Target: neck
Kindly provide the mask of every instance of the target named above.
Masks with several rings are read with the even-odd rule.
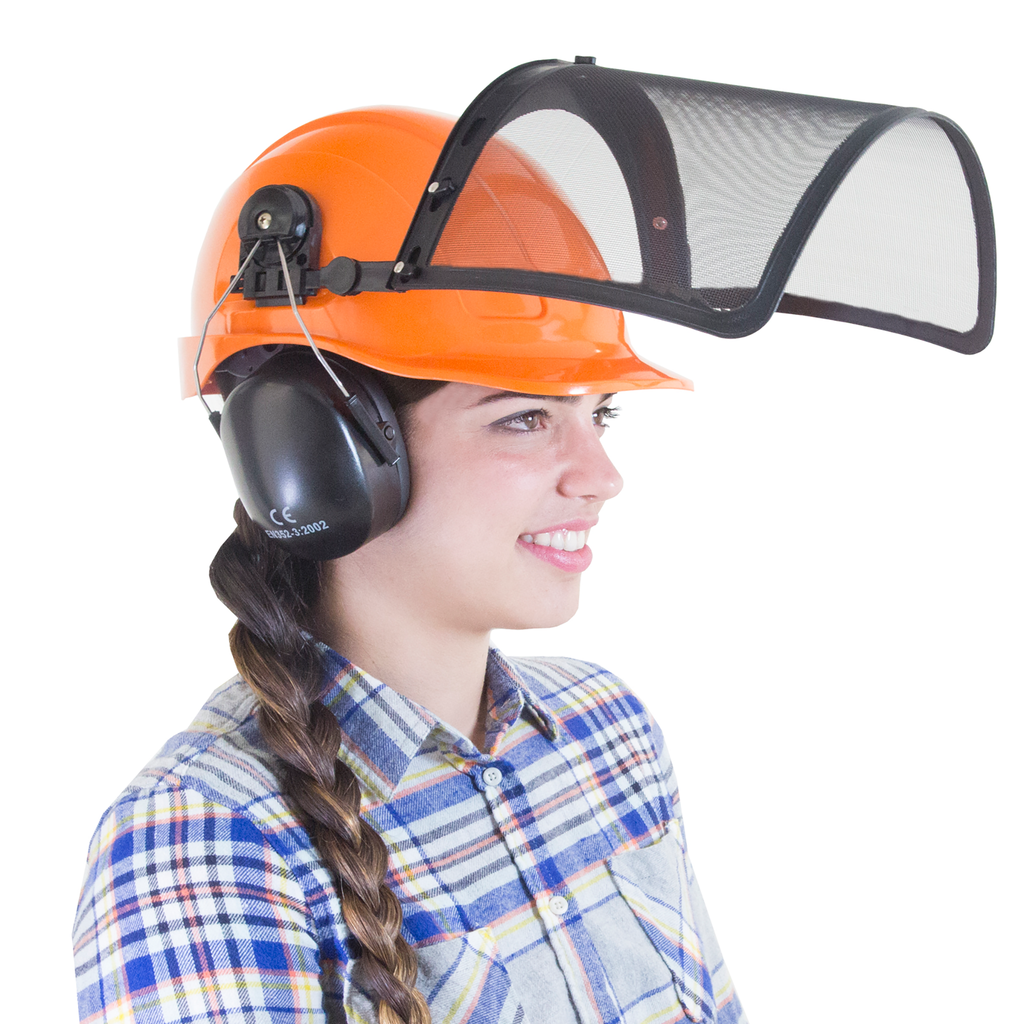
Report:
[[[317,612],[317,631],[321,639],[362,670],[418,704],[472,740],[483,750],[485,715],[484,684],[489,645],[489,632],[475,632],[445,627],[422,614],[422,610],[405,607],[401,597],[381,586],[352,586],[353,580],[334,579],[324,588]]]

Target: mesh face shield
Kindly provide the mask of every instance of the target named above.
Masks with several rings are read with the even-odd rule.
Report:
[[[757,331],[778,310],[857,323],[926,340],[963,353],[979,352],[992,337],[995,299],[995,248],[991,206],[981,166],[967,137],[948,118],[921,110],[767,91],[543,60],[516,68],[492,83],[462,115],[446,144],[386,286],[393,290],[448,289],[525,293],[571,299],[645,313],[726,338]]]

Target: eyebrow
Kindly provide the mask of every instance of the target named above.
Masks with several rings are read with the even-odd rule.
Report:
[[[588,396],[578,394],[574,395],[544,395],[507,391],[501,391],[485,396],[477,402],[475,406],[481,406],[490,403],[510,399],[525,399],[539,401],[550,401],[563,403],[576,404],[583,398]],[[611,397],[613,393],[607,393],[601,396],[600,400],[603,401]]]

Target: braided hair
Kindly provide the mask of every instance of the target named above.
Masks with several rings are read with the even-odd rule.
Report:
[[[399,901],[385,881],[389,853],[383,839],[359,814],[361,792],[354,773],[338,756],[342,734],[336,718],[320,699],[325,685],[322,654],[310,633],[321,589],[320,564],[291,555],[268,539],[237,501],[234,510],[236,528],[219,549],[210,567],[210,580],[219,599],[238,617],[229,634],[231,651],[239,673],[257,695],[257,722],[265,746],[282,762],[283,796],[303,823],[338,892],[345,924],[359,944],[364,982],[375,1003],[381,1024],[430,1024],[430,1013],[422,994],[414,987],[417,971],[416,955],[401,934],[402,913]],[[419,381],[379,374],[382,385],[406,434],[408,407],[444,385],[438,381]]]

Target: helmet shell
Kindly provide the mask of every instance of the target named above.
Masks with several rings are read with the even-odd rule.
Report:
[[[388,373],[415,378],[457,381],[541,394],[601,393],[646,388],[693,388],[687,379],[639,359],[629,346],[621,311],[567,300],[503,293],[460,291],[367,292],[340,297],[323,288],[300,308],[303,321],[320,348]],[[311,122],[282,137],[259,156],[230,187],[217,208],[200,254],[194,283],[192,306],[193,336],[180,339],[182,396],[195,394],[192,367],[202,325],[239,266],[238,214],[250,195],[262,186],[290,184],[313,195],[322,212],[321,266],[342,255],[364,262],[394,260],[454,120],[445,116],[407,109],[380,107],[341,112]],[[216,393],[213,370],[235,352],[261,345],[306,344],[289,305],[258,307],[238,294],[231,294],[211,321],[198,371],[204,393]],[[564,226],[566,236],[574,247],[588,244],[588,235],[569,206],[536,176],[530,185]],[[490,172],[500,194],[501,178],[516,163],[520,188],[528,161],[522,154],[506,153]],[[498,207],[479,210],[481,231],[515,233],[529,226],[504,224]]]

